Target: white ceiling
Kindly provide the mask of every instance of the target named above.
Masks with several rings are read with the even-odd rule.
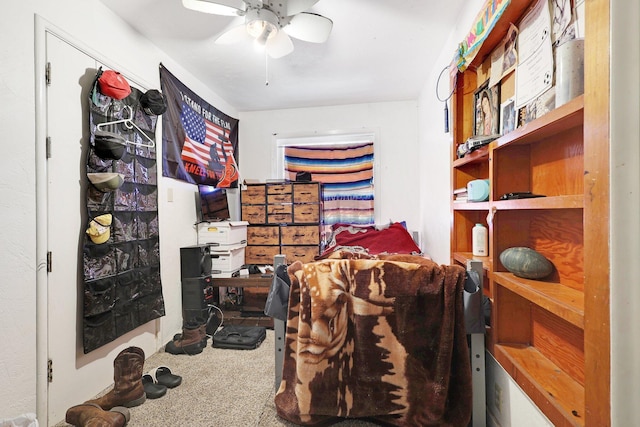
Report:
[[[181,0],[100,0],[108,7],[239,111],[252,111],[391,101],[415,100],[433,67],[442,68],[448,64],[435,64],[433,59],[439,56],[464,4],[463,0],[321,0],[309,11],[331,18],[333,29],[326,44],[316,44],[293,39],[295,52],[278,59],[266,59],[265,55],[255,52],[251,44],[216,45],[212,42],[235,18],[201,13],[183,8]]]

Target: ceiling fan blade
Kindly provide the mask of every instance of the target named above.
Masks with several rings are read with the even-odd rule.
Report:
[[[304,12],[293,16],[283,30],[291,36],[304,41],[316,43],[322,43],[327,40],[332,29],[333,21],[319,14]]]
[[[269,39],[266,44],[266,50],[269,56],[273,58],[279,58],[287,55],[294,50],[294,46],[292,41],[288,35],[282,31],[278,31],[275,36]]]
[[[203,0],[182,0],[182,4],[186,8],[201,12],[219,15],[230,16],[244,16],[246,4],[241,0],[221,0],[215,1]]]
[[[235,23],[229,26],[227,30],[222,33],[215,39],[214,43],[221,45],[232,44],[245,41],[249,41],[252,39],[249,35],[246,30],[246,26],[242,20],[240,23]]]
[[[288,0],[285,5],[285,16],[290,16],[305,11],[309,9],[320,0]]]

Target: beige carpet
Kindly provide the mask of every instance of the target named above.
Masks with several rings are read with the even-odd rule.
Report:
[[[211,348],[211,339],[208,346],[202,353],[193,356],[183,355],[174,355],[161,351],[149,357],[145,363],[145,373],[158,366],[168,366],[174,374],[182,376],[182,384],[174,389],[169,389],[164,397],[156,399],[147,399],[144,404],[130,409],[131,419],[127,426],[134,427],[190,426],[195,427],[277,427],[294,425],[278,417],[273,400],[275,387],[274,366],[274,330],[267,330],[267,338],[258,349],[250,350],[232,350]],[[334,424],[339,427],[354,426],[362,427],[378,425],[360,420],[349,420]],[[56,426],[69,426],[63,422]]]

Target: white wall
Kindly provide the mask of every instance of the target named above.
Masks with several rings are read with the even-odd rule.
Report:
[[[263,179],[272,177],[272,166],[275,161],[275,134],[283,136],[309,136],[337,131],[360,133],[364,131],[372,131],[376,133],[374,160],[378,167],[374,178],[376,190],[376,222],[397,221],[406,220],[409,230],[419,229],[419,209],[418,198],[419,194],[418,171],[420,167],[418,156],[417,119],[417,106],[415,101],[407,101],[312,108],[251,112],[240,113],[240,129],[239,136],[241,144],[240,161],[239,167],[243,178]]]
[[[637,260],[640,253],[640,133],[640,3],[620,0],[611,0],[611,46],[611,157],[610,161],[611,181],[611,278],[611,297],[610,304],[612,313],[611,326],[611,405],[613,426],[638,425],[638,412],[637,407],[640,397],[640,342],[637,338],[640,334],[640,287],[636,278],[640,277],[640,264]]]
[[[451,204],[451,173],[452,133],[445,133],[444,120],[444,103],[438,100],[446,98],[450,92],[448,71],[442,72],[452,61],[460,43],[469,31],[473,20],[485,2],[481,0],[464,2],[457,27],[453,28],[438,58],[435,59],[433,69],[427,78],[418,100],[420,162],[421,166],[420,182],[421,186],[420,191],[422,195],[420,208],[423,239],[427,250],[438,263],[450,263]],[[450,119],[452,113],[451,104],[449,99],[448,106]],[[452,130],[452,123],[449,119],[449,129]],[[438,85],[438,91],[436,96],[436,85]]]
[[[37,271],[42,265],[36,253],[36,171],[35,167],[34,14],[40,15],[53,26],[99,55],[100,59],[114,67],[118,67],[151,87],[159,88],[158,63],[162,63],[186,84],[217,108],[232,116],[238,117],[236,111],[177,64],[131,29],[96,0],[26,0],[4,4],[0,20],[0,126],[6,154],[0,157],[0,238],[3,255],[0,259],[0,342],[5,343],[0,351],[0,419],[14,417],[25,412],[36,412],[36,367],[43,362],[37,359],[36,326]],[[89,398],[113,382],[113,359],[122,348],[129,345],[139,345],[149,356],[181,329],[179,247],[196,243],[196,234],[192,227],[195,220],[194,186],[163,177],[159,181],[159,206],[162,279],[167,315],[158,322],[160,327],[155,340],[141,339],[134,332],[127,334],[128,341],[120,340],[108,345],[106,355],[91,362],[89,377],[93,380],[53,377],[63,382],[69,406]],[[75,300],[69,306],[68,331],[63,333],[76,333]],[[92,391],[79,397],[76,384],[90,383]],[[173,194],[173,203],[166,200],[170,190]],[[40,419],[41,425],[46,425],[46,420]],[[60,409],[63,417],[66,407]],[[85,70],[78,70],[79,77]]]

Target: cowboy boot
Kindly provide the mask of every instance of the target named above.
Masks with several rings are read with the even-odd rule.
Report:
[[[92,403],[85,403],[67,409],[65,420],[67,423],[77,427],[122,427],[126,425],[130,418],[130,413],[128,409],[123,407],[115,407],[108,411],[103,410],[99,405]]]
[[[201,337],[201,341],[200,344],[202,348],[206,348],[209,336],[206,332],[206,324],[205,324],[198,326],[198,333]],[[182,333],[178,333],[173,336],[173,341],[180,341],[182,338]]]
[[[207,322],[206,322],[200,318],[196,318],[191,321],[186,323],[183,328],[187,326],[191,327],[194,325],[198,325],[197,331],[201,338],[201,342],[200,343],[203,348],[207,347],[207,344],[209,336],[207,332]],[[174,335],[173,340],[174,342],[181,341],[182,337],[182,333],[178,333]]]
[[[189,321],[184,325],[182,334],[176,339],[167,343],[165,346],[165,352],[172,354],[188,354],[192,355],[201,353],[203,349],[202,343],[204,339],[205,346],[206,348],[206,331],[205,333],[206,324],[201,324],[195,321]]]
[[[116,406],[132,407],[140,405],[146,400],[146,396],[142,380],[143,367],[145,358],[144,352],[141,348],[135,347],[130,347],[121,351],[114,361],[114,388],[104,396],[91,400],[85,403],[93,403],[99,405],[103,410],[108,410]]]

